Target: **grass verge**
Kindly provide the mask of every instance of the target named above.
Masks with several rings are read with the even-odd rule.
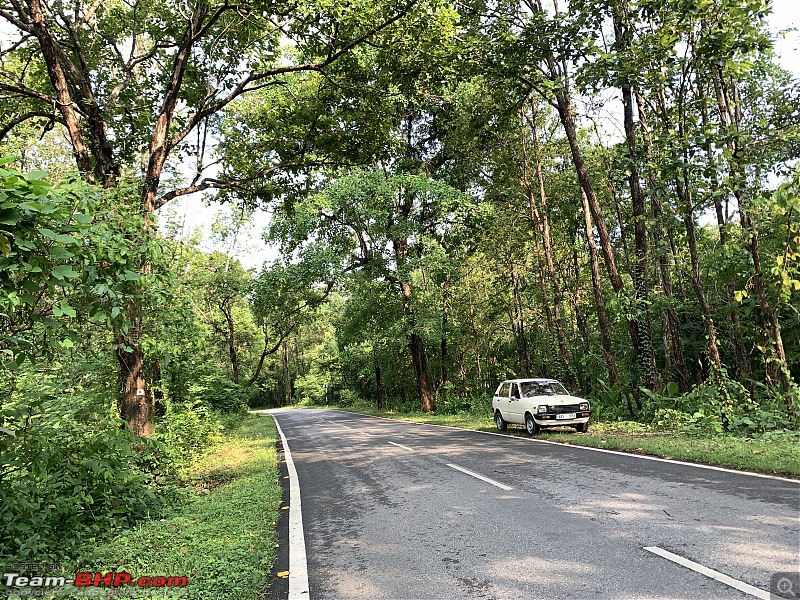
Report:
[[[276,525],[280,508],[281,494],[276,449],[276,431],[273,419],[267,416],[246,415],[240,427],[225,435],[224,440],[192,469],[191,482],[198,495],[177,508],[170,518],[146,522],[136,528],[124,532],[80,559],[74,571],[94,572],[127,571],[134,576],[188,576],[188,586],[146,597],[159,598],[179,597],[194,599],[246,600],[266,597],[269,573],[274,560],[277,543]]]
[[[796,478],[800,478],[800,432],[780,431],[750,436],[709,434],[676,430],[661,431],[637,422],[592,422],[588,434],[578,434],[568,427],[544,430],[537,435],[540,439],[575,445],[608,449],[655,456],[671,459]],[[413,422],[441,425],[480,431],[496,431],[491,416],[481,417],[470,414],[448,414],[401,413],[364,407],[341,409],[353,412]],[[509,428],[508,435],[526,435],[523,429]],[[336,407],[313,406],[317,408],[332,408]]]

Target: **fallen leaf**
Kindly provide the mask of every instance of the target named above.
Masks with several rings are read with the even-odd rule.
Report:
[[[762,450],[755,450],[757,451],[752,451],[752,454],[755,455],[760,455],[764,453],[764,451]]]
[[[283,506],[285,507],[281,507],[281,510],[287,510],[290,508],[287,506]]]
[[[277,577],[284,578],[288,577],[290,573],[289,571],[285,571],[277,573]]]

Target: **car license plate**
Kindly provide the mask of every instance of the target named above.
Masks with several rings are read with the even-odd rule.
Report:
[[[576,413],[564,413],[560,414],[557,414],[556,417],[557,420],[568,420],[575,419],[576,417]]]

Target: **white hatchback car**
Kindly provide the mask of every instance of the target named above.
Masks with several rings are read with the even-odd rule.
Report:
[[[587,433],[591,408],[588,400],[570,395],[559,381],[551,379],[515,379],[502,382],[495,392],[493,399],[493,410],[495,423],[499,431],[505,431],[508,424],[523,424],[529,435],[535,435],[542,427],[571,426],[581,433]]]

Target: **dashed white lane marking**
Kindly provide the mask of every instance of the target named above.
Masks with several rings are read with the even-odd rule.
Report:
[[[340,426],[350,430],[355,430],[357,429],[331,420],[328,420],[329,423],[332,423],[338,426]],[[360,434],[372,437],[375,437],[375,435],[362,431],[358,431]]]
[[[289,520],[289,591],[288,596],[289,600],[306,600],[310,599],[306,552],[302,517],[301,498],[298,477],[291,455],[287,440],[280,427],[276,418],[272,415],[275,421],[277,430],[281,438],[289,477],[290,493]]]
[[[750,595],[754,596],[763,600],[770,600],[771,596],[770,592],[755,587],[735,579],[717,571],[658,547],[644,547],[643,549],[697,572]]]
[[[599,448],[569,444],[548,440],[521,437],[504,433],[480,431],[435,424],[418,423],[385,417],[352,413],[339,409],[328,409],[334,412],[342,412],[346,414],[353,414],[363,417],[368,417],[413,425],[448,429],[455,431],[467,432],[501,437],[518,442],[548,444],[580,450],[609,454],[650,461],[659,462],[740,475],[774,480],[800,484],[797,479],[733,469],[683,461]]]
[[[414,449],[407,446],[402,445],[391,441],[389,441],[388,444],[392,444],[393,445],[399,447],[408,451],[414,452]]]
[[[513,488],[484,476],[479,474],[450,463],[446,463],[446,465],[452,468],[483,481],[502,489],[506,491],[512,490]]]

